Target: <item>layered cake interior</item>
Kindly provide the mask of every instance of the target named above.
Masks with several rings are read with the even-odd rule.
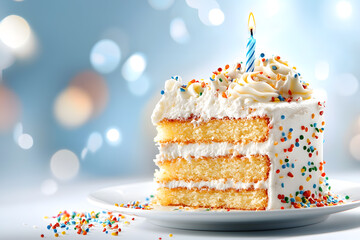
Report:
[[[330,194],[323,167],[323,134],[325,122],[323,118],[324,102],[313,97],[311,89],[296,70],[278,56],[267,57],[263,54],[255,61],[255,72],[245,72],[241,63],[237,63],[232,68],[228,65],[218,69],[207,79],[192,80],[185,84],[177,75],[166,81],[162,96],[153,113],[152,120],[158,131],[155,139],[159,148],[159,153],[154,161],[159,168],[155,174],[155,181],[158,186],[156,194],[156,203],[165,206],[177,206],[200,207],[218,209],[263,210],[296,207],[308,207],[321,204],[328,201]]]

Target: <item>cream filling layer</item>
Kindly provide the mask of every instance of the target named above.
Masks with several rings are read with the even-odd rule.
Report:
[[[236,182],[231,179],[218,179],[220,180],[205,181],[201,181],[197,182],[193,181],[186,181],[182,180],[178,181],[174,180],[166,183],[158,183],[159,187],[163,187],[171,189],[176,188],[183,188],[192,189],[196,188],[199,189],[204,188],[208,188],[218,190],[237,189],[235,190],[248,189],[268,189],[268,180],[264,181],[264,180],[253,183]]]
[[[194,158],[206,157],[210,157],[215,158],[215,157],[232,155],[235,156],[241,155],[248,156],[257,154],[264,155],[269,155],[269,150],[274,141],[269,140],[265,142],[257,143],[252,142],[247,144],[235,144],[224,142],[205,144],[206,143],[181,144],[173,143],[163,144],[159,144],[158,146],[160,154],[156,156],[155,162],[159,162],[167,160],[175,159],[181,157],[189,161],[190,161]]]

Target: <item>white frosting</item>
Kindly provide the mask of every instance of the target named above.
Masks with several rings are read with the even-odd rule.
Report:
[[[153,114],[153,120],[155,124],[165,118],[168,119],[185,119],[194,115],[199,117],[198,121],[206,121],[212,118],[216,118],[220,119],[225,117],[234,118],[248,118],[272,114],[276,109],[279,113],[288,111],[292,114],[300,114],[304,111],[309,104],[317,100],[309,100],[298,102],[268,102],[264,103],[260,102],[248,102],[247,104],[243,104],[240,98],[236,99],[207,97],[199,98],[185,99],[179,96],[175,99],[165,94],[156,107]],[[203,94],[210,94],[208,91]]]
[[[207,144],[202,143],[184,144],[171,143],[163,144],[158,144],[160,154],[157,155],[154,161],[157,162],[171,159],[175,159],[181,157],[189,161],[190,161],[194,158],[207,157],[227,156],[230,155],[234,156],[241,155],[248,156],[256,154],[266,155],[270,146],[270,142],[268,141],[262,143],[256,143],[252,142],[246,145],[240,144],[234,144],[226,142],[213,143]]]
[[[160,188],[161,187],[165,187],[170,189],[175,188],[184,188],[191,189],[195,188],[199,189],[203,188],[207,188],[219,190],[235,189],[237,190],[253,188],[256,189],[267,189],[268,187],[268,181],[259,181],[256,183],[249,183],[237,182],[232,179],[219,179],[221,180],[203,181],[196,182],[194,181],[182,181],[184,180],[176,181],[170,181],[166,183],[159,183]]]
[[[188,118],[194,115],[199,117],[198,121],[206,121],[212,118],[232,117],[237,118],[246,116],[246,114],[240,114],[242,109],[246,107],[250,103],[258,103],[253,106],[260,109],[273,101],[298,101],[311,98],[312,91],[307,84],[302,81],[300,74],[296,72],[294,68],[289,66],[287,62],[281,60],[277,57],[273,57],[268,59],[257,59],[255,63],[255,72],[244,73],[244,69],[237,64],[231,69],[228,67],[220,71],[215,71],[214,75],[208,79],[202,80],[193,80],[184,85],[180,77],[173,78],[166,81],[163,96],[156,106],[152,116],[152,121],[155,124],[165,118],[171,119]],[[288,105],[283,106],[288,108]]]
[[[270,85],[266,81],[262,81],[263,78],[268,79],[262,75],[257,72],[253,73],[249,73],[242,75],[240,79],[235,79],[229,86],[228,93],[229,99],[234,99],[239,98],[244,99],[255,100],[259,102],[270,102],[272,98],[278,97],[277,90]],[[252,79],[259,79],[256,81]]]

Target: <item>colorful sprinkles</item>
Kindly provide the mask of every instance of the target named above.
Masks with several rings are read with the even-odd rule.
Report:
[[[71,212],[63,211],[55,216],[49,217],[45,215],[44,219],[54,219],[54,221],[46,226],[46,229],[51,232],[48,237],[53,236],[56,238],[60,237],[60,234],[66,236],[68,231],[76,231],[77,234],[85,236],[92,231],[98,231],[108,235],[115,236],[119,236],[119,235],[124,227],[130,225],[130,221],[135,221],[135,217],[128,216],[121,214],[115,213],[108,211],[103,211],[95,213],[94,211],[90,212]],[[46,238],[46,234],[41,234],[39,238]],[[167,236],[173,237],[172,232]],[[133,204],[126,204],[126,206],[131,205],[135,205]],[[115,205],[120,206],[119,203]],[[163,239],[160,236],[159,239]]]
[[[319,193],[318,195],[310,190],[303,191],[303,186],[299,186],[299,191],[296,192],[295,195],[285,196],[281,194],[278,195],[278,199],[283,203],[290,203],[292,207],[297,208],[309,208],[316,207],[333,206],[344,203],[344,202],[338,195],[334,195],[330,192],[323,194]],[[348,200],[349,199],[348,195],[346,199]],[[313,187],[316,188],[316,186]]]
[[[193,79],[186,84],[180,87],[179,90],[182,93],[186,93],[191,85],[194,83],[198,83],[202,86],[196,88],[198,89],[194,91],[199,95],[194,95],[198,97],[202,96],[205,89],[211,90],[209,89],[215,88],[216,94],[221,97],[226,98],[232,97],[227,91],[230,85],[222,84],[224,82],[236,82],[237,78],[233,78],[232,71],[229,64],[226,64],[225,67],[218,67],[209,78],[211,82],[207,82],[203,79],[197,80]],[[288,62],[281,60],[280,56],[273,57],[276,62],[269,65],[270,68],[277,77],[271,76],[262,71],[251,72],[251,78],[256,81],[260,81],[265,77],[277,81],[281,80],[285,81],[287,77],[283,74],[279,72],[279,68],[283,65],[289,67]],[[288,96],[285,97],[278,93],[278,97],[272,97],[270,101],[273,102],[280,102],[284,101],[289,102],[298,101],[302,99],[301,97],[295,98],[290,89],[288,92]],[[233,71],[240,72],[242,69],[242,62],[235,64]],[[261,52],[259,60],[267,64],[268,64],[269,59],[265,58],[265,54]],[[301,80],[299,80],[303,88],[306,89],[309,84]],[[179,76],[173,76],[170,78],[178,81],[180,80]],[[271,87],[276,88],[276,84],[267,82]],[[297,78],[300,76],[300,73],[297,73],[292,77]],[[161,90],[161,95],[165,94],[165,90]],[[212,84],[212,82],[215,82],[218,81],[218,84]],[[296,67],[292,67],[292,69],[296,70]],[[221,92],[219,85],[222,87]],[[242,86],[242,83],[238,83]]]
[[[286,203],[295,208],[320,207],[337,205],[343,203],[345,199],[348,200],[348,195],[344,198],[329,192],[331,188],[327,182],[328,178],[325,173],[323,166],[326,162],[324,161],[315,164],[316,160],[312,160],[314,156],[318,156],[319,152],[315,144],[319,137],[324,131],[325,122],[323,120],[319,123],[313,121],[307,126],[303,125],[298,128],[292,127],[285,131],[284,126],[279,126],[280,136],[280,142],[283,143],[284,148],[281,150],[286,154],[291,153],[294,149],[294,147],[299,148],[306,152],[308,159],[305,165],[300,168],[300,176],[305,178],[305,181],[311,183],[308,187],[309,189],[304,190],[304,186],[299,186],[299,190],[294,193],[287,196],[280,194],[277,196],[281,203]],[[281,168],[275,171],[280,181],[280,187],[285,188],[285,183],[282,179],[294,178],[297,172],[294,173],[295,165],[298,164],[296,159],[292,159],[290,154],[283,159],[278,159]],[[324,107],[325,103],[318,102],[319,110],[316,112],[310,114],[310,119],[314,120],[317,115],[319,116],[323,115],[322,107]],[[314,183],[313,175],[318,175],[320,171],[320,177],[318,181]],[[280,118],[282,120],[286,119],[286,115],[281,115]],[[278,145],[278,141],[274,141],[274,145]],[[296,130],[297,136],[293,136],[295,131]],[[288,207],[282,206],[281,210]],[[280,156],[276,152],[275,157]]]
[[[70,212],[64,211],[53,217],[43,217],[46,219],[54,219],[55,222],[48,224],[46,228],[48,230],[52,233],[54,237],[59,237],[59,233],[66,235],[68,231],[76,231],[77,234],[82,235],[86,235],[93,229],[97,229],[101,228],[105,234],[109,234],[109,233],[113,236],[117,236],[122,231],[122,227],[131,224],[127,216],[120,214],[116,214],[112,212],[103,211],[95,213],[94,211],[90,212]],[[46,234],[41,234],[40,237],[44,238]],[[133,217],[132,220],[136,220]]]
[[[154,195],[149,195],[151,196],[145,199],[147,200],[143,203],[142,203],[139,201],[132,201],[128,203],[123,203],[119,204],[115,203],[115,205],[116,207],[129,208],[145,210],[150,210],[153,208],[150,205],[151,199],[154,198]]]

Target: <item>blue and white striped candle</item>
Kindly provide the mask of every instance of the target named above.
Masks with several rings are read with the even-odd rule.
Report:
[[[250,35],[246,48],[247,51],[246,56],[246,72],[252,72],[254,71],[255,63],[255,55],[256,41],[253,35],[255,28],[255,21],[252,11],[249,16],[248,24],[249,32],[250,30]]]

